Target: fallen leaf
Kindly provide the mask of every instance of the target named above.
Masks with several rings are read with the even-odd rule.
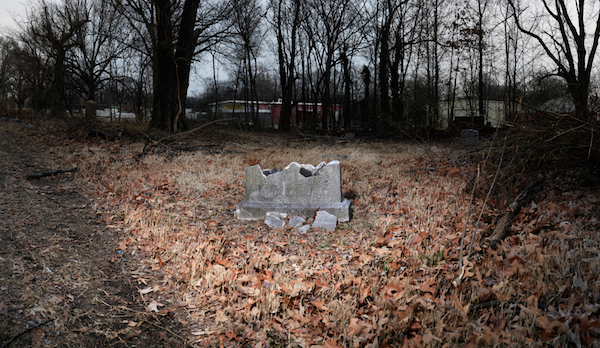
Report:
[[[214,260],[216,263],[222,266],[227,266],[228,264],[228,260],[223,258],[224,259],[216,258],[215,256]]]
[[[342,348],[342,346],[338,345],[337,341],[336,339],[332,339],[330,340],[326,340],[324,343],[323,347],[326,348]]]
[[[310,301],[310,303],[314,305],[314,306],[320,310],[325,311],[329,311],[329,309],[328,307],[324,305],[324,300],[322,301]]]
[[[347,331],[348,335],[353,336],[358,334],[361,330],[361,326],[358,324],[359,320],[358,318],[351,318],[350,321],[349,326],[348,324]]]
[[[192,332],[191,334],[196,336],[211,335],[217,332],[215,331],[194,331],[196,332]]]
[[[229,319],[227,315],[221,310],[217,310],[215,316],[215,323],[227,322]]]
[[[284,256],[278,255],[280,254],[273,253],[270,258],[271,263],[275,265],[286,261],[288,258]]]
[[[148,287],[143,289],[137,290],[141,293],[139,294],[145,294],[149,293],[153,291],[153,288],[152,287]]]
[[[432,278],[431,278],[429,279],[420,285],[419,290],[422,290],[420,291],[430,293],[434,296],[437,290],[437,282]]]
[[[149,312],[159,312],[158,307],[160,306],[164,306],[164,304],[158,303],[158,302],[154,300],[147,306],[146,310]]]
[[[370,288],[369,286],[365,286],[361,291],[360,302],[364,302],[364,301],[369,294],[370,290]]]
[[[426,329],[422,337],[423,342],[425,345],[429,344],[432,340],[436,340],[436,341],[441,343],[442,341],[441,339],[433,335],[429,329]]]

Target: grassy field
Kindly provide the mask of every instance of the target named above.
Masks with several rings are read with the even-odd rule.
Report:
[[[559,182],[545,182],[543,192],[517,212],[505,236],[492,248],[483,243],[509,209],[506,195],[483,187],[494,178],[494,163],[480,161],[490,151],[500,155],[500,147],[488,151],[489,141],[483,140],[479,150],[465,149],[453,141],[424,146],[407,142],[354,140],[327,146],[315,139],[214,129],[168,144],[95,140],[54,142],[56,168],[80,167],[77,175],[108,227],[126,232],[126,238],[115,241],[116,259],[135,259],[138,264],[134,277],[149,311],[161,314],[172,313],[188,327],[188,346],[317,347],[403,347],[496,346],[501,347],[598,346],[600,268],[598,223],[599,199],[596,189],[558,189]],[[332,232],[311,229],[306,235],[289,228],[272,230],[261,221],[238,221],[233,214],[236,204],[244,199],[244,168],[258,163],[263,168],[283,168],[292,161],[313,164],[336,159],[342,163],[342,195],[351,201],[352,218]],[[461,242],[464,246],[462,268],[460,264]]]

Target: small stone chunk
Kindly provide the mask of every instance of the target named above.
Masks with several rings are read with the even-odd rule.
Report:
[[[305,177],[311,177],[313,174],[314,173],[310,170],[303,167],[301,167],[299,173]]]
[[[306,224],[308,225],[304,225],[298,228],[298,232],[301,234],[306,234],[310,227],[310,225]]]
[[[289,221],[289,225],[293,228],[297,227],[301,225],[306,221],[303,217],[299,216],[293,216]]]
[[[40,130],[36,127],[28,124],[25,124],[22,126],[26,129],[37,131],[38,131]]]
[[[275,212],[268,212],[267,211],[266,216],[275,216],[281,219],[286,219],[288,214],[287,213]]]
[[[318,210],[314,221],[312,227],[315,228],[322,228],[330,232],[335,230],[337,223],[337,217],[325,211],[319,211]]]
[[[280,219],[279,217],[272,215],[267,215],[265,219],[265,224],[266,224],[270,227],[276,229],[282,228],[285,226],[285,222]]]
[[[270,169],[270,170],[268,169],[263,171],[263,174],[266,176],[280,172],[282,171],[279,169],[273,168],[275,169]]]

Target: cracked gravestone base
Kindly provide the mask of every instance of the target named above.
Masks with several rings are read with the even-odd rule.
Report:
[[[268,212],[276,212],[285,213],[293,215],[299,215],[310,216],[319,210],[324,210],[331,214],[336,216],[339,222],[345,222],[349,221],[350,217],[349,209],[350,205],[350,200],[344,199],[343,201],[334,203],[290,203],[268,202],[263,202],[243,201],[238,204],[236,210],[236,217],[241,220],[255,220],[264,219]]]

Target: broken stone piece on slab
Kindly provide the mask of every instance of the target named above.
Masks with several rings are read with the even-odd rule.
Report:
[[[266,176],[280,172],[281,170],[274,168],[275,169],[265,170],[264,169],[263,174]]]
[[[282,228],[285,226],[285,222],[281,220],[278,216],[272,215],[267,215],[265,219],[265,224],[266,224],[270,227],[276,229]]]
[[[318,211],[316,215],[315,219],[312,225],[313,228],[322,228],[330,232],[335,230],[337,223],[337,217],[334,215],[330,214],[326,211]]]
[[[281,219],[286,219],[288,214],[287,213],[275,212],[268,212],[267,211],[266,216],[275,216]]]
[[[336,216],[338,221],[349,221],[349,210],[350,202],[346,199],[342,199],[341,192],[341,175],[340,162],[336,160],[328,163],[323,162],[315,167],[309,164],[299,164],[294,161],[281,171],[267,175],[262,171],[259,164],[245,169],[245,176],[246,200],[238,204],[236,208],[236,215],[239,220],[255,220],[264,218],[267,212],[279,212],[288,214],[309,216],[318,210],[324,210]]]
[[[291,218],[288,223],[293,228],[297,227],[301,225],[306,221],[303,217],[299,216],[295,216]]]

